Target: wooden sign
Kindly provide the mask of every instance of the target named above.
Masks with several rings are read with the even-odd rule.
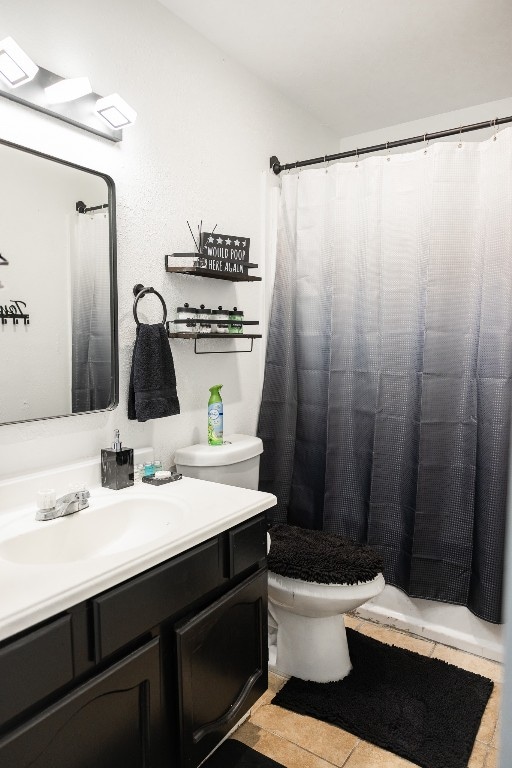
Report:
[[[201,253],[205,258],[203,267],[215,271],[229,272],[241,274],[248,273],[250,238],[218,233],[202,232],[200,243]]]

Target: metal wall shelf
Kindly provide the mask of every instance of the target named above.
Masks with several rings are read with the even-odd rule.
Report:
[[[196,260],[207,257],[199,253],[174,253],[176,254],[166,255],[165,268],[167,272],[185,274],[195,276],[199,276],[236,282],[247,282],[262,281],[261,277],[250,275],[246,273],[225,272],[194,266],[191,262],[190,266],[172,266],[172,258],[188,258]],[[244,266],[246,268],[257,268],[259,264],[248,262],[241,262],[237,260],[229,259],[223,259],[223,261]]]
[[[243,282],[262,281],[261,277],[244,274],[224,273],[197,267],[166,267],[166,272],[178,273],[195,276],[199,276],[236,282]]]
[[[197,332],[193,332],[189,333],[185,332],[168,332],[168,338],[179,338],[188,339],[205,338],[228,339],[253,338],[262,338],[262,334],[235,334],[225,333],[227,334],[208,332],[203,333]]]
[[[170,322],[178,324],[189,322],[185,320],[175,320],[166,322],[168,338],[187,340],[194,340],[194,354],[224,354],[250,352],[253,350],[254,339],[262,338],[262,334],[240,333],[226,333],[169,331]],[[262,281],[261,277],[253,276],[246,273],[225,272],[194,266],[172,266],[172,258],[188,258],[197,260],[201,258],[207,258],[201,253],[176,253],[165,257],[165,268],[167,272],[238,282],[251,282]],[[250,348],[246,350],[235,349],[231,350],[211,350],[199,351],[197,345],[200,339],[222,339],[226,340],[239,339],[250,339]],[[223,259],[230,263],[242,264],[246,269],[257,268],[258,264],[228,259]],[[248,325],[259,325],[259,321],[236,320],[237,324]]]
[[[219,322],[223,323],[228,324],[232,323],[238,325],[259,325],[259,321],[255,320],[231,320],[231,321],[227,319],[222,321],[217,320],[205,321],[185,319],[175,319],[171,321],[168,321],[168,323],[181,324],[185,324],[190,322],[194,322],[199,325],[202,322],[213,322],[217,323]],[[203,335],[214,335],[214,333],[207,332],[203,332]],[[226,333],[222,334],[218,333],[219,336],[225,336],[230,335]],[[194,331],[191,333],[195,333]]]
[[[194,350],[195,354],[226,354],[235,353],[252,352],[253,348],[254,339],[258,338],[262,338],[262,334],[238,334],[206,333],[194,332],[190,333],[182,332],[168,332],[168,337],[171,338],[187,340],[194,340]],[[197,342],[200,339],[222,339],[226,340],[241,339],[251,339],[250,349],[244,350],[237,349],[233,350],[214,350],[198,351]]]

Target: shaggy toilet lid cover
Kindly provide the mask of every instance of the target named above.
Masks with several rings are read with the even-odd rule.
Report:
[[[374,580],[383,569],[383,561],[370,547],[357,543],[339,535],[282,524],[277,524],[270,528],[271,545],[268,555],[268,569],[281,576],[324,584],[353,584]]]

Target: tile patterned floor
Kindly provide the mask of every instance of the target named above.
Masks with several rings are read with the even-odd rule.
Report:
[[[269,688],[252,709],[250,716],[232,736],[289,768],[415,768],[413,763],[368,743],[341,729],[306,716],[296,714],[271,704],[272,699],[285,682],[285,678],[270,673]],[[467,768],[498,768],[499,713],[502,682],[502,665],[392,628],[346,615],[346,625],[382,642],[391,644],[443,660],[463,668],[491,678],[495,683],[493,693],[486,708],[469,763]]]

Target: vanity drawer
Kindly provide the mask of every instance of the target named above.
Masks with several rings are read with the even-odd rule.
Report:
[[[9,720],[72,680],[73,676],[73,668],[71,626],[71,617],[66,615],[39,629],[32,632],[0,649],[0,725]]]
[[[262,559],[266,557],[267,551],[267,528],[265,515],[259,515],[259,516],[244,523],[229,531],[228,535],[229,545],[229,568],[228,577],[231,578],[239,574]]]
[[[220,553],[219,539],[215,538],[121,585],[92,600],[94,622],[95,662],[99,661],[167,619],[223,582]]]

